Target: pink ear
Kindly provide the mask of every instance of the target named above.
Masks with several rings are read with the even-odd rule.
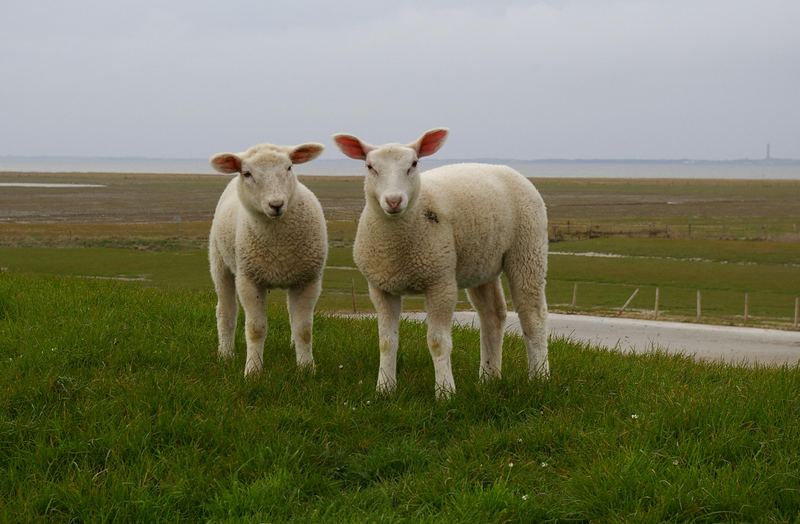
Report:
[[[444,128],[436,128],[426,132],[415,142],[408,145],[417,151],[418,157],[422,157],[432,155],[442,147],[448,135],[448,129]]]
[[[240,172],[241,168],[241,160],[237,155],[230,153],[220,153],[213,156],[210,160],[211,165],[219,172],[227,174]]]
[[[323,144],[313,143],[308,143],[297,146],[290,152],[289,156],[293,164],[299,164],[310,161],[317,157],[323,152],[324,148]]]
[[[355,136],[344,134],[337,134],[332,137],[340,150],[347,156],[354,159],[364,160],[367,154],[373,147],[363,143]]]

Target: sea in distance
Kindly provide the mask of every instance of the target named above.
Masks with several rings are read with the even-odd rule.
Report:
[[[729,160],[721,161],[699,160],[560,160],[468,159],[443,159],[425,158],[420,163],[422,169],[430,169],[446,164],[464,162],[479,162],[509,165],[524,175],[533,178],[560,177],[617,178],[754,179],[800,180],[800,160],[781,159],[761,160]],[[215,174],[206,159],[114,158],[66,157],[26,157],[0,156],[0,172],[28,172],[37,173],[60,172],[164,173]],[[322,159],[296,166],[295,171],[302,175],[333,176],[363,176],[364,168],[361,162],[345,159]]]

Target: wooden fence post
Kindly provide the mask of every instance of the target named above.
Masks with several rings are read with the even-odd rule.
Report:
[[[749,315],[749,293],[745,292],[744,299],[744,321],[745,325],[748,321]]]
[[[696,296],[696,319],[699,321],[701,318],[702,307],[701,306],[701,291],[697,289]]]
[[[573,288],[573,292],[572,296],[571,307],[574,308],[576,307],[577,294],[578,284],[579,283],[575,282]]]
[[[352,305],[353,313],[357,313],[356,304],[355,287],[353,278],[351,278],[351,289]]]
[[[618,316],[622,315],[622,314],[626,308],[638,293],[640,288],[636,288],[632,294],[624,304],[618,313]]]
[[[659,287],[656,287],[655,292],[655,297],[654,314],[654,318],[657,319],[659,314],[659,305],[660,291]]]
[[[796,297],[795,300],[794,322],[794,324],[793,322],[794,328],[798,328],[798,326],[800,319],[800,297]]]

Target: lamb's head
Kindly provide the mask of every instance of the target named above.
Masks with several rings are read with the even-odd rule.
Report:
[[[448,129],[438,128],[426,132],[416,141],[406,145],[398,144],[387,144],[379,146],[372,146],[351,135],[345,134],[334,135],[333,139],[342,152],[351,158],[365,160],[367,173],[364,184],[367,206],[378,205],[386,215],[398,217],[403,215],[407,208],[413,204],[418,196],[420,184],[418,169],[418,158],[434,154],[443,144],[448,134]]]
[[[254,146],[242,153],[220,153],[213,156],[209,162],[220,173],[239,173],[238,192],[240,201],[251,212],[274,218],[281,217],[292,204],[298,182],[291,165],[307,162],[317,157],[324,149],[323,145],[315,143],[309,143],[296,146],[277,146],[270,144],[262,144]]]

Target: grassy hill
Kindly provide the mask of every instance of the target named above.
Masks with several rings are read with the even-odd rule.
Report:
[[[664,521],[793,520],[800,510],[800,369],[738,369],[663,355],[629,356],[595,350],[559,340],[551,342],[552,380],[530,383],[525,379],[524,353],[520,339],[506,339],[504,380],[482,386],[477,383],[479,341],[476,332],[455,330],[454,370],[458,391],[451,401],[434,402],[432,372],[422,325],[402,324],[398,393],[390,397],[377,397],[373,390],[377,369],[376,328],[373,321],[319,317],[315,327],[316,376],[295,370],[283,303],[272,303],[264,373],[254,380],[243,379],[244,351],[240,335],[235,362],[220,363],[215,356],[214,298],[210,292],[147,288],[127,283],[0,274],[0,521],[158,521],[193,520],[272,521],[538,521],[550,519]]]

